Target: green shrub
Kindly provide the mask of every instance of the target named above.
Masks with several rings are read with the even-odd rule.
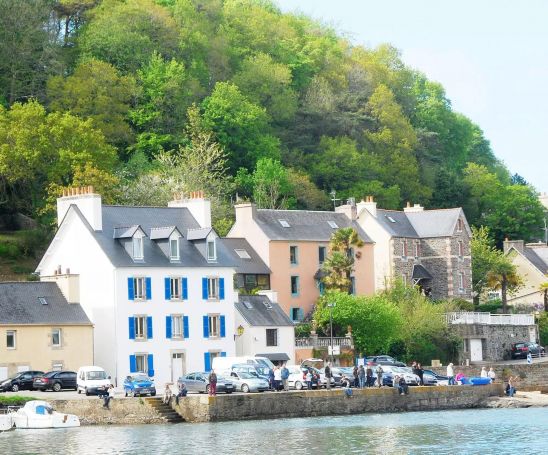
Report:
[[[17,265],[17,264],[11,266],[11,271],[16,274],[30,274],[35,270],[32,268],[27,266]]]
[[[481,312],[495,313],[500,309],[502,308],[502,304],[500,300],[498,299],[482,304],[478,305],[476,311]]]
[[[472,312],[476,311],[476,307],[473,302],[468,301],[463,299],[454,299],[450,301],[456,306],[457,311],[468,311]]]
[[[36,257],[45,247],[50,239],[50,235],[48,231],[42,228],[20,231],[20,242],[20,247],[24,255],[28,257]]]
[[[24,405],[27,401],[31,401],[36,399],[37,398],[16,395],[14,396],[0,396],[0,406],[19,406]]]
[[[309,323],[301,323],[295,326],[295,337],[298,338],[306,338],[310,336],[311,330],[311,324]]]
[[[0,242],[0,257],[10,259],[17,259],[22,253],[19,248],[17,244],[13,242]]]
[[[545,312],[540,315],[538,322],[539,332],[540,344],[543,346],[548,346],[548,313]]]

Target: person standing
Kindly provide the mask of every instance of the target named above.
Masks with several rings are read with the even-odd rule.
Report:
[[[488,375],[487,371],[485,367],[482,367],[481,370],[480,377],[485,378],[489,377],[488,376]]]
[[[269,382],[269,386],[272,391],[274,388],[274,380],[275,382],[274,370],[271,368],[270,367],[268,374]]]
[[[492,367],[489,369],[488,376],[491,380],[492,383],[494,383],[496,378],[496,375],[493,368]]]
[[[114,398],[115,394],[114,387],[111,383],[110,385],[107,392],[104,396],[104,402],[103,407],[109,410],[110,410],[110,401]]]
[[[208,378],[209,382],[209,395],[212,396],[216,396],[217,378],[217,376],[214,370],[212,369],[210,373]]]
[[[359,374],[358,367],[356,366],[354,366],[353,373],[354,387],[359,387],[359,377],[358,372]]]
[[[383,386],[383,373],[384,371],[381,365],[379,364],[375,370],[377,378],[377,383],[379,388]]]
[[[420,384],[421,386],[424,385],[424,381],[423,378],[424,374],[424,370],[422,367],[421,363],[418,363],[417,366],[417,375],[418,375],[420,380]]]
[[[371,363],[368,363],[366,370],[366,385],[368,388],[372,386],[373,378],[373,371]]]
[[[305,376],[308,390],[311,390],[312,388],[312,381],[313,377],[312,372],[310,369],[307,369],[305,373]]]
[[[282,380],[281,374],[281,370],[279,366],[276,366],[274,369],[274,390],[279,392],[281,384]]]
[[[284,364],[281,369],[280,375],[281,377],[283,388],[284,391],[288,391],[289,390],[288,385],[289,371],[286,365],[287,364]]]
[[[326,388],[328,391],[331,387],[331,379],[332,375],[330,365],[330,363],[327,363],[324,372],[325,372],[326,384]]]
[[[446,370],[446,374],[448,378],[448,385],[455,385],[453,363],[449,363]]]
[[[364,388],[365,386],[366,374],[363,365],[360,365],[359,369],[358,367],[358,372],[359,386],[360,388]]]

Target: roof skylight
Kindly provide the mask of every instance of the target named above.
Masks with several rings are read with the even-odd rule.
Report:
[[[45,297],[38,297],[39,302],[43,305],[48,305],[48,303]]]
[[[330,220],[328,221],[327,222],[331,228],[336,229],[338,229],[338,226],[334,221]]]
[[[287,228],[291,227],[290,226],[290,225],[287,220],[280,219],[278,220],[282,227]]]
[[[235,249],[236,254],[242,259],[249,259],[251,258],[248,252],[244,249]]]
[[[268,309],[272,309],[272,306],[270,302],[263,302],[264,306]]]
[[[243,301],[243,305],[248,309],[253,309],[253,307],[251,303],[252,302],[247,301]]]
[[[389,216],[387,216],[387,219],[392,223],[396,223],[396,221],[393,217]]]

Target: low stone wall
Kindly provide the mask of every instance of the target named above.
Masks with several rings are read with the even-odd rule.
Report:
[[[470,408],[480,407],[487,397],[503,395],[502,383],[483,386],[460,386],[410,387],[408,396],[400,396],[394,388],[368,389],[353,389],[353,397],[346,397],[342,389],[311,391],[295,391],[274,393],[223,395],[214,397],[190,395],[180,401],[180,405],[174,407],[187,422],[197,422],[302,417],[332,415],[346,415],[373,412],[391,412]]]
[[[113,399],[110,403],[110,411],[102,407],[103,401],[99,399],[95,400],[80,399],[70,400],[51,400],[50,402],[56,411],[77,415],[82,425],[132,424],[142,424],[165,423],[164,418],[154,409],[142,399],[136,398],[129,399]]]
[[[538,362],[530,365],[526,364],[497,364],[492,366],[496,374],[496,382],[504,382],[510,376],[517,376],[520,378],[516,385],[518,390],[531,391],[539,391],[548,392],[548,362]],[[481,366],[459,366],[457,365],[453,367],[456,375],[460,370],[465,376],[469,377],[480,376],[481,370]],[[431,367],[432,370],[442,375],[446,375],[446,367]],[[487,371],[492,365],[486,365]]]

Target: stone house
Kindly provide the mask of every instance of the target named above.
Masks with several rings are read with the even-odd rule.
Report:
[[[91,364],[93,360],[93,325],[76,298],[76,294],[65,295],[55,282],[2,282],[0,288],[0,381],[22,371],[35,370],[41,371],[62,370],[76,370],[83,365]]]
[[[405,283],[420,286],[426,294],[436,299],[459,298],[468,300],[472,299],[471,288],[472,276],[470,243],[471,231],[462,208],[427,210],[417,204],[405,207],[403,211],[378,209],[373,197],[369,197],[356,204],[351,200],[349,204],[336,208],[347,213],[355,213],[356,221],[375,243],[374,253],[375,263],[375,290],[386,289],[394,279],[400,279]],[[348,210],[355,204],[355,211]]]
[[[518,273],[522,278],[524,285],[514,293],[508,296],[508,304],[513,305],[518,305],[522,304],[540,309],[544,306],[543,292],[540,291],[541,284],[548,282],[548,245],[541,243],[537,243],[525,244],[523,240],[505,240],[503,244],[504,252],[516,267]]]

